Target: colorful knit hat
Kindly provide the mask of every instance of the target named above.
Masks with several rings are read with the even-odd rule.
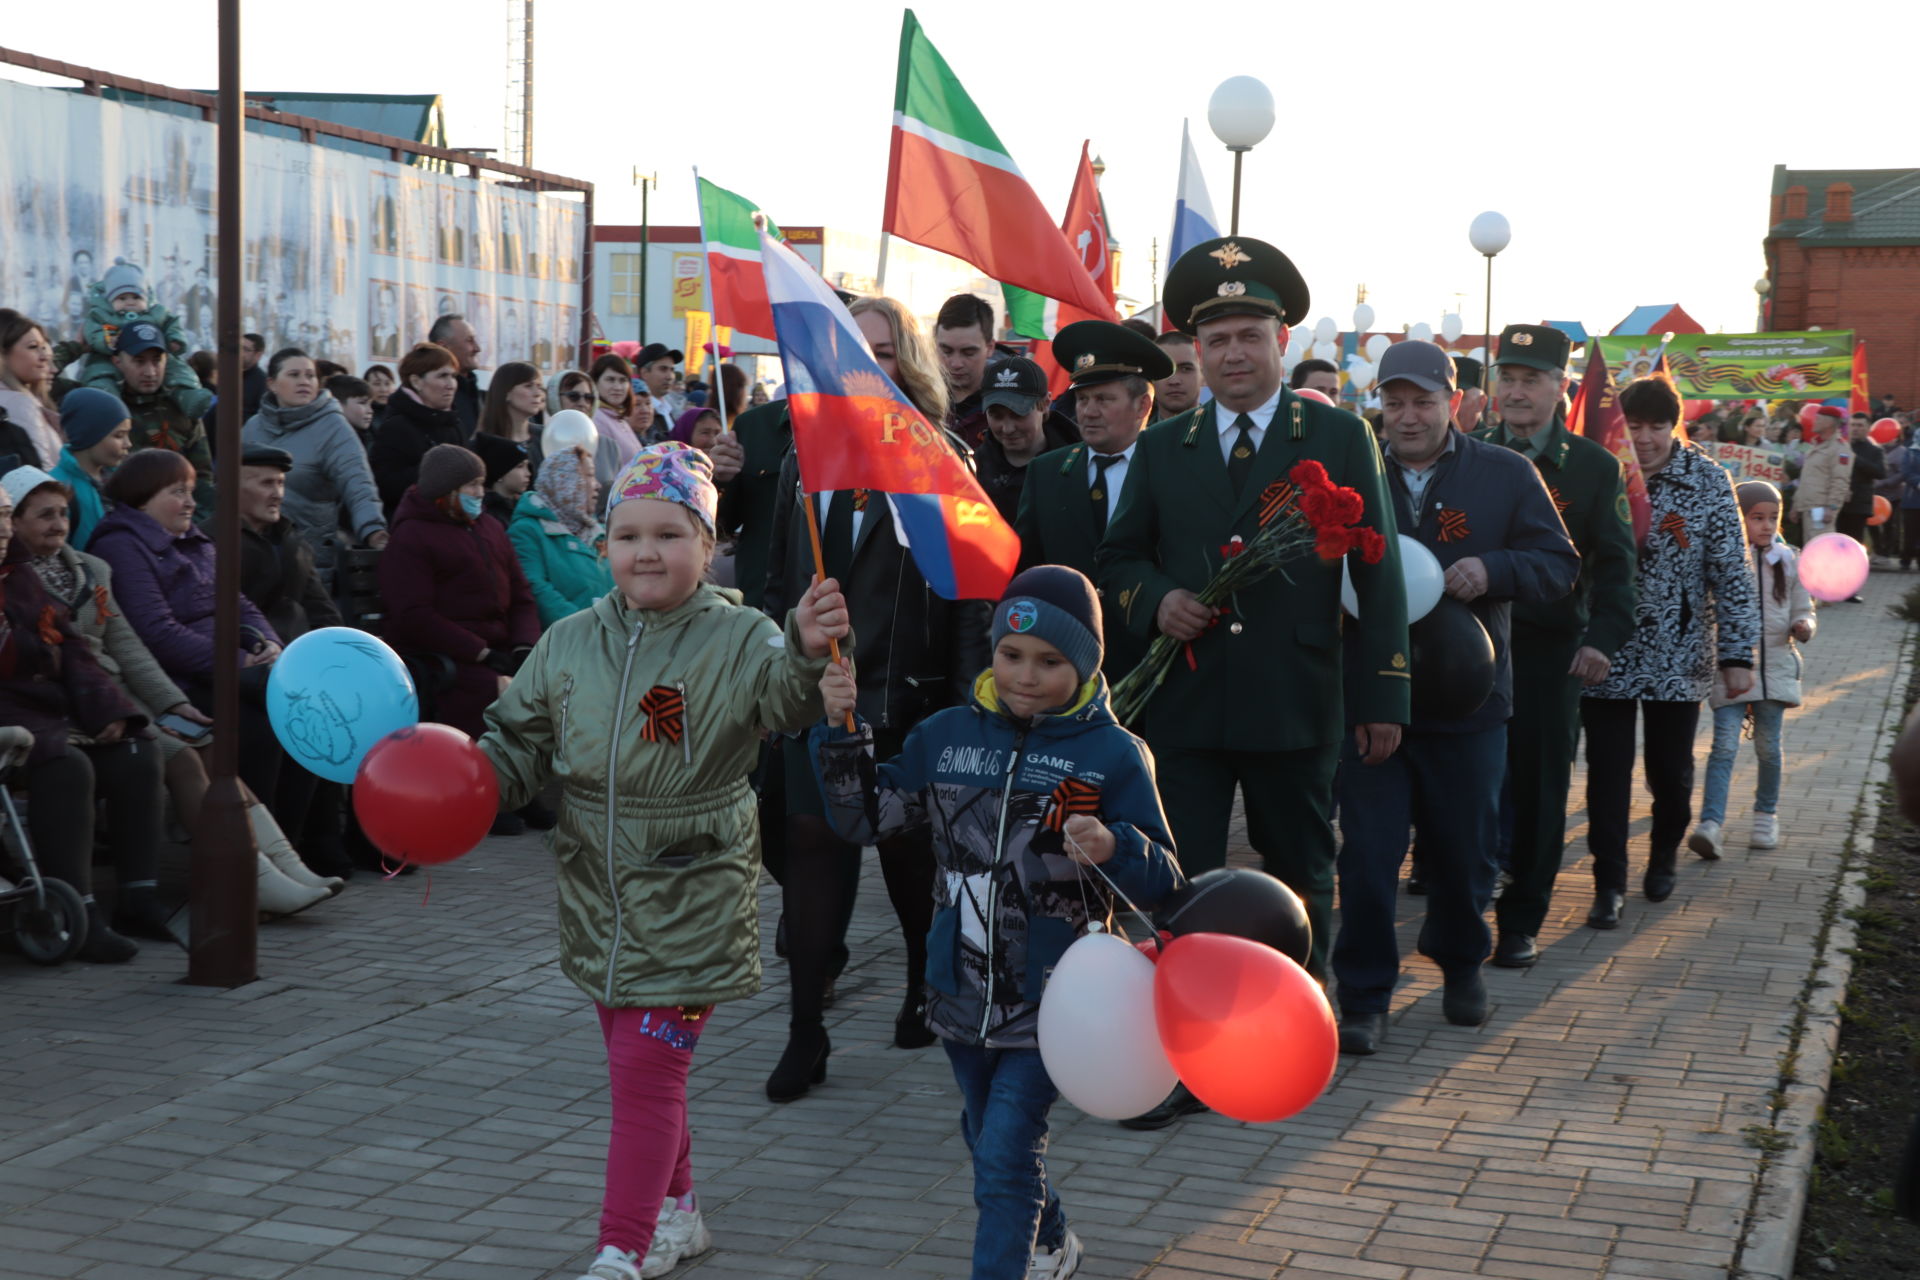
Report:
[[[641,449],[610,487],[606,512],[608,524],[615,506],[629,499],[649,498],[679,503],[688,507],[711,534],[716,532],[718,492],[713,480],[713,464],[705,453],[679,441],[668,441]]]

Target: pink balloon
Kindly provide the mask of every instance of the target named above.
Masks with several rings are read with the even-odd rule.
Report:
[[[1296,391],[1297,395],[1304,399],[1309,399],[1332,406],[1336,403],[1324,393],[1312,388],[1302,388]]]
[[[1865,547],[1847,535],[1835,532],[1819,535],[1808,542],[1800,552],[1798,568],[1801,581],[1811,595],[1824,602],[1843,601],[1855,595],[1866,582],[1870,569],[1870,561]]]

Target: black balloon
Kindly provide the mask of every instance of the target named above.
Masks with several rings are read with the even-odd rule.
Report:
[[[1300,898],[1281,881],[1262,871],[1250,869],[1218,869],[1198,875],[1164,901],[1154,917],[1159,928],[1175,936],[1194,933],[1216,933],[1243,937],[1273,947],[1305,967],[1311,951],[1312,935],[1307,910]]]
[[[1491,696],[1495,680],[1495,657],[1492,641],[1483,624],[1468,605],[1453,597],[1443,597],[1431,612],[1410,626],[1412,714],[1418,720],[1461,720],[1477,712]]]

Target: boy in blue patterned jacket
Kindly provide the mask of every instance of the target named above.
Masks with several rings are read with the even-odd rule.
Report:
[[[975,1280],[1015,1280],[1033,1275],[1062,1280],[1077,1268],[1082,1250],[1045,1175],[1047,1112],[1057,1094],[1037,1049],[1038,1005],[1051,968],[1091,920],[1106,917],[1113,905],[1095,865],[1138,906],[1150,910],[1181,882],[1146,745],[1117,723],[1106,706],[1100,601],[1085,575],[1063,566],[1038,566],[1016,576],[992,615],[993,666],[977,678],[969,705],[942,710],[911,730],[893,761],[875,763],[869,726],[843,727],[857,699],[854,678],[843,665],[830,665],[821,681],[828,719],[813,731],[813,745],[830,818],[844,838],[863,845],[930,822],[939,871],[927,963],[928,1025],[941,1037],[964,1100],[962,1130],[975,1164],[976,1232],[972,1274]]]

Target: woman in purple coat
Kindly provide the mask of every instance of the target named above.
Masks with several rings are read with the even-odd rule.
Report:
[[[215,661],[215,551],[213,541],[193,523],[195,471],[181,454],[158,448],[134,452],[109,478],[104,493],[117,506],[99,524],[87,549],[111,565],[115,592],[131,625],[161,666],[199,710],[212,714]],[[278,635],[252,602],[241,596],[241,648],[224,659],[242,667],[239,737],[241,777],[251,792],[271,807],[281,769],[291,765],[271,729],[264,700],[266,674],[282,649]],[[284,829],[297,830],[293,815],[273,813]]]
[[[503,527],[495,520],[482,519],[485,471],[481,458],[463,447],[444,443],[429,450],[421,460],[417,481],[401,497],[390,525],[390,540],[378,563],[379,584],[386,611],[383,634],[402,653],[442,655],[453,664],[453,683],[433,700],[433,718],[478,738],[484,732],[483,713],[505,687],[541,633],[536,603]],[[510,835],[520,830],[513,815],[504,815],[495,832]],[[543,821],[546,815],[530,806],[526,815]]]

